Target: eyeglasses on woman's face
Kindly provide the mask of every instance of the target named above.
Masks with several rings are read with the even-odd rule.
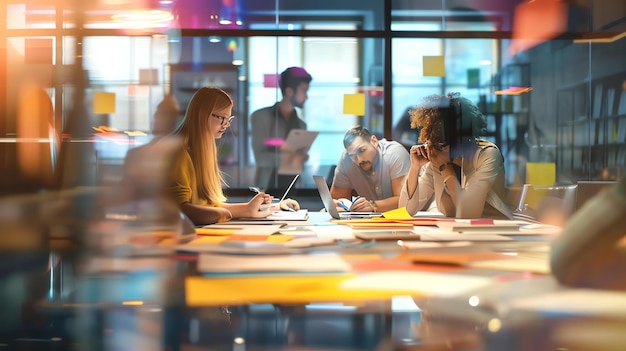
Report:
[[[228,117],[224,116],[220,116],[216,114],[212,113],[211,116],[216,118],[220,119],[220,125],[222,126],[226,124],[226,123],[230,124],[235,117],[236,116],[230,116]]]

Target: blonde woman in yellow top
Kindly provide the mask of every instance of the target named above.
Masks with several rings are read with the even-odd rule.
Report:
[[[261,205],[270,203],[273,197],[264,193],[259,193],[246,203],[227,203],[222,188],[226,184],[219,168],[217,152],[216,139],[220,139],[230,125],[233,118],[232,114],[233,100],[227,93],[217,87],[202,87],[194,95],[189,103],[183,122],[174,130],[173,135],[181,140],[182,146],[174,161],[168,193],[176,202],[182,211],[197,225],[223,222],[235,218],[264,217],[268,215],[270,210],[260,210]],[[291,206],[299,210],[299,205],[294,201]]]

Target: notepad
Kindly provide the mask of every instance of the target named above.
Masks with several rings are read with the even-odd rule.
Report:
[[[301,209],[294,212],[290,211],[276,211],[265,218],[269,220],[288,221],[303,221],[308,219],[308,209]]]
[[[252,273],[331,273],[347,272],[350,271],[350,265],[346,262],[337,254],[290,255],[230,255],[208,254],[201,254],[198,263],[198,271],[205,273],[229,273],[233,274]]]
[[[453,221],[438,221],[437,225],[440,229],[455,232],[493,232],[519,230],[520,223],[512,221],[500,220],[479,219],[475,220],[469,220],[457,219]]]

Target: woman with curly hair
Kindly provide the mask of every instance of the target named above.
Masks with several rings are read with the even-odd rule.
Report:
[[[246,203],[227,203],[222,188],[226,184],[221,172],[218,161],[216,139],[220,139],[230,125],[233,118],[232,114],[233,100],[227,93],[217,87],[203,87],[196,91],[189,104],[183,121],[172,134],[180,139],[183,145],[176,156],[168,190],[170,197],[174,199],[183,213],[189,217],[195,225],[216,223],[227,221],[233,218],[264,217],[270,214],[270,209],[260,210],[262,204],[270,204],[273,197],[264,193],[259,193]],[[299,205],[295,200],[289,199],[289,207],[299,209]],[[280,204],[281,208],[286,205]]]
[[[479,137],[486,127],[485,118],[474,103],[456,93],[450,93],[446,95],[431,95],[424,98],[423,102],[409,111],[411,115],[411,127],[419,129],[419,144],[410,148],[411,166],[400,195],[399,207],[405,206],[410,214],[425,210],[434,200],[440,212],[449,217],[464,218],[512,218],[511,209],[505,204],[505,173],[502,154],[496,145]]]

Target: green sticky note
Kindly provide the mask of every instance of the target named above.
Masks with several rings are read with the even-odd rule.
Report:
[[[115,93],[103,92],[94,92],[93,99],[93,114],[106,114],[115,113],[116,105],[115,97]]]
[[[480,84],[480,70],[476,68],[477,69],[467,69],[467,87],[468,89],[479,88]]]
[[[351,114],[361,116],[365,115],[365,96],[362,92],[357,94],[344,94],[344,98],[343,111],[344,114]]]
[[[434,76],[445,77],[445,63],[444,56],[423,56],[423,76]]]

